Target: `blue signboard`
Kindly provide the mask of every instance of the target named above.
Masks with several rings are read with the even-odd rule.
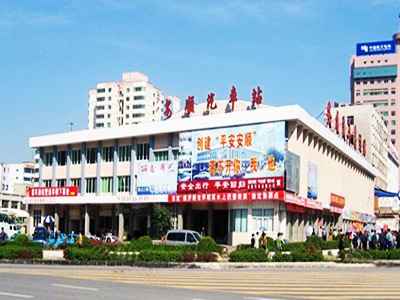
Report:
[[[361,43],[357,44],[357,47],[356,52],[357,56],[371,55],[386,54],[395,53],[396,51],[396,45],[394,39],[389,41],[372,42],[368,43]]]

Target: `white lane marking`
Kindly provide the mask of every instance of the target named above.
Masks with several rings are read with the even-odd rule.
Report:
[[[81,286],[64,285],[62,284],[52,284],[52,286],[56,287],[67,288],[81,290],[94,291],[98,291],[98,288],[85,287]]]
[[[0,295],[5,296],[13,297],[18,298],[23,298],[30,299],[34,298],[34,296],[32,295],[30,295],[16,294],[12,293],[0,292]]]

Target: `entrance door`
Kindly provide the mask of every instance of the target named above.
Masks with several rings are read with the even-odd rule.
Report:
[[[186,229],[190,229],[206,235],[208,231],[208,211],[206,210],[194,210],[191,212],[192,216],[192,228],[184,228]]]
[[[227,245],[228,243],[228,219],[229,211],[227,210],[214,210],[213,213],[214,217],[213,224],[213,237],[215,241],[219,244],[222,244]]]

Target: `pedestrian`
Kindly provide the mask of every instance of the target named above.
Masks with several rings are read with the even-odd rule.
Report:
[[[251,240],[251,248],[255,248],[255,236],[253,232]]]
[[[353,235],[352,243],[353,245],[353,249],[355,250],[359,249],[358,248],[359,239],[358,236],[356,232],[354,232]]]
[[[259,232],[256,232],[255,241],[255,248],[258,249],[259,249],[260,243],[260,236]]]
[[[388,229],[386,235],[388,247],[388,249],[392,249],[394,244],[394,241],[393,236],[390,229]]]
[[[4,227],[1,228],[0,237],[0,241],[4,242],[8,240],[8,235],[5,233],[4,228]]]
[[[282,251],[282,242],[281,237],[282,233],[278,233],[276,242],[277,248],[278,251]]]
[[[344,243],[345,235],[341,235],[341,237],[340,237],[338,246],[339,250],[340,251],[344,250]]]
[[[267,236],[264,232],[263,235],[262,242],[262,246],[266,251],[267,249],[267,245],[268,241]]]

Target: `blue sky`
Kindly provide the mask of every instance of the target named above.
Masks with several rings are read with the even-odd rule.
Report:
[[[195,95],[196,103],[203,102],[210,91],[214,91],[217,99],[227,98],[232,84],[236,85],[239,98],[250,100],[252,88],[259,85],[263,88],[264,103],[274,105],[300,103],[312,116],[318,116],[328,100],[349,101],[349,60],[358,42],[389,40],[398,29],[400,2],[391,0],[359,1],[127,1],[76,1],[25,1],[1,0],[0,8],[0,162],[20,162],[33,157],[28,144],[29,137],[68,131],[70,119],[75,121],[74,129],[85,129],[87,124],[88,90],[100,82],[119,80],[122,72],[138,70],[148,75],[151,82],[168,94],[175,94],[184,99],[189,94]]]

